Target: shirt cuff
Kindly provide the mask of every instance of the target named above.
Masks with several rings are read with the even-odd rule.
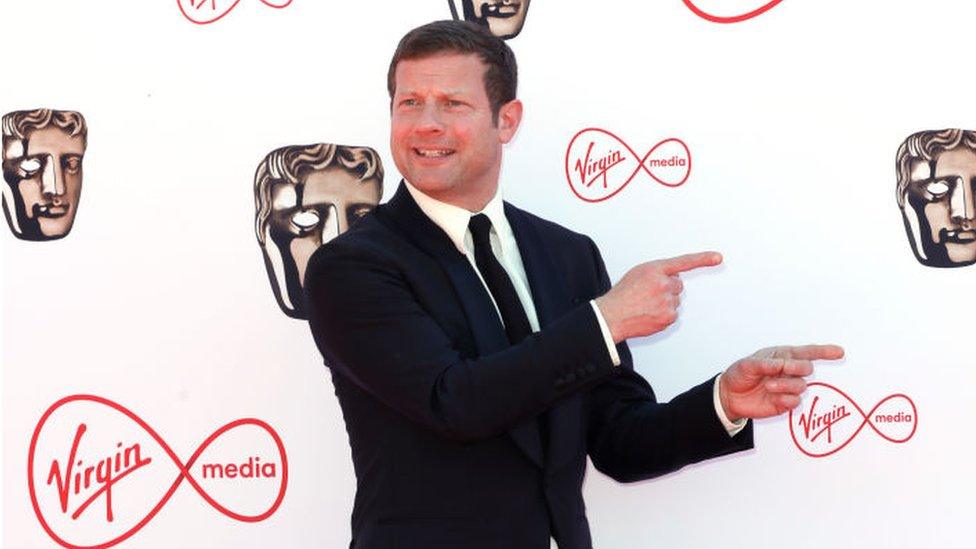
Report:
[[[715,377],[713,388],[713,402],[717,416],[728,433],[730,437],[734,436],[744,429],[748,421],[748,418],[741,418],[735,422],[730,421],[725,413],[721,403],[719,385],[721,374]]]
[[[621,361],[608,326],[594,299],[590,301],[590,302],[598,322],[600,329],[608,350],[609,355],[612,361],[613,366],[616,367],[620,365]]]

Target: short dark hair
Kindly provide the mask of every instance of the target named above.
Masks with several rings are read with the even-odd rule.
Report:
[[[451,52],[466,54],[476,54],[487,66],[483,79],[486,93],[490,103],[494,122],[496,123],[501,106],[516,98],[517,86],[517,66],[514,54],[509,46],[502,39],[495,36],[485,27],[466,21],[443,20],[426,24],[409,31],[400,41],[389,66],[387,84],[391,102],[396,88],[395,77],[396,68],[400,61],[424,58],[440,53]]]

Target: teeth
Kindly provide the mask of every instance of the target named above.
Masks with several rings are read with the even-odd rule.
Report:
[[[454,151],[443,149],[415,149],[418,154],[425,157],[441,157],[446,156],[452,153]]]

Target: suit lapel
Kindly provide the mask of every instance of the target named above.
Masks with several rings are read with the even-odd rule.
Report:
[[[382,218],[386,213],[410,241],[433,257],[444,270],[455,290],[471,329],[479,355],[489,355],[509,347],[508,339],[490,296],[468,260],[456,247],[444,231],[426,216],[413,199],[402,182],[395,195],[387,204],[385,208],[381,207],[377,212]],[[525,421],[508,432],[514,441],[531,460],[541,467],[543,463],[543,451],[537,421],[533,418]]]
[[[550,252],[551,243],[544,243],[531,217],[524,212],[506,203],[505,212],[514,233],[523,262],[541,328],[543,328],[569,311],[570,307],[575,305],[563,282],[565,275],[558,270]],[[572,457],[573,453],[565,450],[575,448],[580,443],[572,438],[578,436],[581,417],[579,410],[582,400],[577,394],[553,406],[545,412],[548,429],[548,446],[545,453],[545,469],[556,468],[562,459]]]
[[[540,327],[545,326],[566,312],[566,292],[562,284],[563,276],[558,273],[545,245],[528,215],[505,202],[505,214],[512,228],[526,272]]]

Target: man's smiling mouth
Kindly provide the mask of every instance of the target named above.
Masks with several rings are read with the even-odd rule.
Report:
[[[436,158],[445,157],[451,155],[455,152],[453,149],[444,149],[414,148],[413,150],[415,154],[425,158]]]

